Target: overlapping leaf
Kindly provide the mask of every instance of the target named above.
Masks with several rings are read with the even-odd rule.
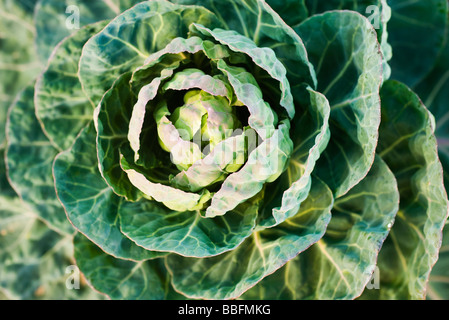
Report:
[[[360,183],[344,196],[335,200],[332,210],[332,218],[323,238],[305,252],[290,261],[280,270],[268,277],[242,297],[246,299],[318,299],[322,300],[353,299],[359,296],[375,271],[377,256],[392,225],[398,209],[399,197],[395,178],[384,162],[378,157],[368,175]]]
[[[67,220],[63,209],[56,197],[52,172],[52,162],[58,151],[51,143],[44,134],[34,113],[34,90],[32,86],[29,86],[19,95],[15,103],[10,110],[7,127],[7,146],[6,163],[8,170],[8,175],[12,185],[21,198],[30,205],[41,218],[48,222],[49,225],[63,232],[70,233],[74,231]]]
[[[378,265],[380,274],[380,289],[365,292],[362,298],[399,299],[421,299],[425,297],[425,291],[430,272],[437,259],[442,239],[442,230],[448,216],[448,205],[447,196],[444,188],[442,168],[438,159],[437,146],[431,115],[416,95],[407,86],[395,81],[388,81],[383,86],[381,91],[382,107],[382,120],[378,150],[377,151],[395,175],[398,184],[400,195],[400,207],[393,227],[379,255]]]

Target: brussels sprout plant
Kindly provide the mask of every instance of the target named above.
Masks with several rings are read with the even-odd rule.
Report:
[[[263,299],[449,299],[448,238],[443,236],[448,215],[449,155],[449,25],[447,0],[169,0],[0,0],[0,266],[0,299]]]

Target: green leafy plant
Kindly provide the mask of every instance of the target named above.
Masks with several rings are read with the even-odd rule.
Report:
[[[444,299],[448,296],[446,246],[441,247],[443,230],[448,214],[448,200],[444,185],[447,177],[447,112],[444,104],[449,100],[448,4],[447,0],[416,1],[392,0],[327,1],[309,0],[200,0],[142,1],[122,0],[63,0],[17,1],[1,0],[0,112],[2,164],[0,174],[0,297],[14,299],[357,299]],[[76,264],[82,275],[79,289],[68,288],[67,268]]]

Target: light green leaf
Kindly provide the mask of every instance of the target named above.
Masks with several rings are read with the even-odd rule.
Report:
[[[193,192],[196,192],[216,182],[223,180],[229,172],[237,171],[244,163],[246,159],[246,152],[245,143],[247,135],[243,134],[239,134],[239,135],[226,139],[218,143],[211,152],[202,159],[196,162],[186,171],[182,171],[175,176],[171,182],[176,186],[187,189]]]
[[[433,131],[431,116],[418,97],[407,86],[395,81],[384,82],[381,92],[382,106],[382,121],[380,129],[379,147],[377,151],[395,175],[399,187],[400,197],[400,208],[393,227],[379,255],[378,264],[380,272],[380,289],[367,292],[361,298],[400,299],[423,299],[430,272],[438,257],[438,252],[441,246],[442,230],[448,214],[448,201],[443,185],[442,167],[438,159],[436,141]]]
[[[167,299],[170,292],[169,285],[161,274],[162,269],[160,259],[137,262],[117,259],[107,254],[83,236],[77,233],[74,240],[75,252],[75,258],[78,266],[85,276],[92,287],[101,292],[107,295],[108,298],[116,300],[158,300]]]
[[[232,30],[215,29],[211,30],[201,25],[193,24],[191,29],[201,33],[206,36],[212,37],[223,45],[227,46],[234,52],[238,52],[243,53],[249,56],[257,66],[266,71],[271,78],[278,81],[280,86],[281,96],[279,103],[287,112],[291,120],[295,116],[295,108],[292,95],[290,89],[290,84],[286,76],[287,72],[283,64],[278,60],[274,51],[270,48],[258,47],[258,45],[242,35]]]
[[[213,77],[209,75],[198,69],[190,68],[178,72],[174,75],[172,79],[165,84],[162,91],[171,90],[186,90],[196,88],[206,92],[214,96],[222,96],[227,98],[230,104],[232,103],[233,97],[233,93],[228,83],[225,82],[217,77]]]
[[[251,198],[259,193],[262,189],[265,183],[269,183],[275,181],[282,173],[285,169],[290,155],[293,149],[293,143],[289,135],[290,124],[288,120],[283,120],[270,138],[264,141],[251,152],[245,165],[237,172],[231,174],[224,180],[219,190],[214,194],[210,205],[206,210],[206,217],[214,217],[223,215],[227,212],[235,208],[241,203]]]
[[[266,186],[264,202],[258,221],[258,226],[263,227],[270,227],[278,224],[297,213],[301,204],[307,197],[310,190],[312,179],[312,173],[315,168],[316,163],[321,154],[328,144],[330,134],[329,129],[329,122],[330,108],[327,99],[321,94],[309,88],[303,90],[304,96],[298,105],[301,106],[292,124],[292,128],[290,132],[294,147],[293,151],[290,156],[289,162],[287,168],[275,182]]]
[[[80,133],[81,134],[71,149],[61,153],[55,158],[53,169],[56,189],[58,197],[65,209],[68,217],[73,226],[95,243],[103,250],[109,254],[119,258],[140,261],[160,256],[160,254],[148,251],[138,247],[120,232],[120,223],[117,212],[120,199],[109,187],[100,175],[97,161],[95,140],[96,134],[92,124]]]
[[[316,70],[318,82],[318,91],[324,94],[329,101],[331,108],[330,126],[331,138],[329,145],[317,165],[317,173],[329,186],[337,197],[343,195],[360,181],[368,172],[373,162],[378,135],[378,128],[380,120],[380,104],[378,92],[382,81],[382,58],[376,36],[369,21],[357,13],[349,11],[340,12],[336,11],[313,16],[304,22],[295,29],[304,41],[311,61]]]
[[[196,6],[182,6],[160,0],[142,2],[117,17],[103,30],[88,41],[84,47],[80,63],[80,77],[83,88],[91,101],[97,105],[103,95],[120,75],[126,72],[131,71],[142,65],[149,55],[164,48],[174,38],[187,36],[188,27],[191,23],[195,22],[207,25],[214,25],[215,21],[214,15],[206,9]]]
[[[80,280],[80,289],[70,289],[67,285],[72,283],[71,276],[76,276],[74,267],[72,239],[72,235],[60,234],[50,229],[25,205],[18,199],[7,199],[0,196],[0,261],[0,291],[4,291],[10,299],[31,300],[40,299],[44,300],[101,299],[101,296],[94,292]]]
[[[231,299],[236,298],[255,285],[265,277],[278,269],[301,252],[320,239],[323,235],[330,219],[330,211],[333,201],[332,193],[320,180],[314,180],[308,199],[303,204],[299,212],[294,216],[278,226],[253,233],[250,237],[237,248],[229,252],[218,256],[205,259],[188,258],[176,255],[167,255],[166,262],[168,270],[172,277],[172,283],[176,291],[180,292],[190,298],[221,299]]]
[[[43,132],[39,123],[35,116],[33,99],[34,97],[34,90],[32,86],[28,86],[19,96],[14,105],[10,109],[6,132],[7,132],[6,164],[8,169],[8,175],[12,186],[24,201],[32,207],[40,217],[46,221],[51,227],[66,233],[72,233],[73,229],[67,219],[63,208],[56,197],[52,172],[52,162],[58,151],[52,145]]]
[[[53,52],[48,62],[47,67],[38,79],[35,88],[35,101],[36,115],[41,123],[43,129],[45,133],[55,146],[61,150],[67,150],[73,143],[79,133],[92,119],[93,112],[94,108],[82,90],[81,84],[78,78],[78,65],[83,45],[93,35],[101,30],[107,24],[104,22],[100,22],[95,24],[87,26],[74,33],[60,42]]]
[[[122,200],[119,210],[122,232],[139,245],[149,250],[171,252],[190,257],[210,257],[234,249],[244,241],[253,231],[258,210],[259,199],[255,198],[242,204],[224,216],[213,218],[205,218],[201,212],[181,211],[171,211],[164,206],[154,201],[127,202]]]
[[[16,193],[10,184],[7,178],[6,166],[5,159],[5,147],[1,146],[3,147],[0,147],[0,195],[4,196],[5,197],[14,197],[18,195]]]
[[[399,206],[399,194],[394,176],[383,161],[378,157],[368,175],[355,187],[344,196],[336,200],[332,209],[332,218],[322,239],[305,252],[287,263],[283,268],[265,279],[242,297],[246,299],[307,299],[330,300],[353,299],[357,297],[362,293],[376,268],[377,257],[382,245],[390,230]]]
[[[249,126],[256,131],[259,136],[264,140],[270,138],[274,133],[277,122],[277,117],[274,111],[266,101],[264,101],[262,92],[254,76],[243,68],[239,67],[230,66],[223,60],[218,60],[218,67],[227,77],[234,90],[234,92],[238,100],[242,102],[248,109],[249,113],[248,122]]]
[[[202,208],[204,204],[211,198],[210,192],[206,190],[200,193],[192,193],[183,191],[163,184],[151,182],[145,175],[131,168],[123,155],[121,155],[121,164],[122,168],[128,176],[128,178],[133,185],[143,193],[144,197],[151,200],[155,200],[162,203],[171,210],[180,211],[196,211]]]

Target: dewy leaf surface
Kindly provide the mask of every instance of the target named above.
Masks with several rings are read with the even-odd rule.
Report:
[[[38,80],[35,87],[35,101],[36,115],[40,121],[46,134],[53,143],[61,150],[67,150],[73,143],[79,133],[92,119],[93,112],[94,108],[82,90],[81,84],[78,78],[78,65],[83,45],[94,34],[100,31],[106,24],[106,22],[101,22],[85,27],[60,42],[53,52],[48,62],[48,66]]]
[[[236,298],[255,285],[266,276],[272,273],[281,267],[288,261],[318,241],[323,235],[330,219],[330,211],[333,201],[331,192],[324,183],[317,179],[313,182],[311,191],[308,198],[303,204],[297,214],[276,227],[254,232],[251,236],[237,248],[229,252],[218,256],[205,259],[186,258],[178,255],[170,255],[166,257],[166,265],[172,277],[172,282],[174,289],[190,298],[221,299],[229,299]]]
[[[317,171],[319,175],[331,188],[337,197],[343,195],[361,180],[368,172],[374,160],[374,155],[378,137],[378,128],[380,121],[380,104],[378,92],[382,81],[382,59],[375,32],[368,20],[357,13],[348,11],[328,12],[321,15],[316,15],[306,20],[295,29],[304,41],[311,61],[315,68],[318,81],[318,91],[324,94],[329,101],[331,107],[330,128],[332,137],[327,148],[317,165]]]
[[[10,110],[7,126],[7,141],[6,162],[9,178],[13,187],[23,200],[30,205],[41,218],[48,222],[50,226],[67,233],[72,233],[73,229],[67,219],[63,209],[56,196],[54,188],[54,183],[52,173],[52,162],[58,151],[50,142],[44,134],[34,113],[34,90],[32,86],[29,86],[20,94]]]
[[[375,271],[377,257],[382,245],[392,225],[399,206],[399,194],[394,176],[383,161],[378,157],[368,175],[355,187],[344,196],[336,200],[332,209],[332,218],[322,239],[305,252],[287,263],[283,268],[265,279],[243,296],[244,299],[309,299],[330,300],[353,299],[359,296]]]
[[[382,107],[382,120],[378,150],[377,151],[395,175],[398,184],[400,195],[400,207],[393,227],[379,255],[378,265],[380,276],[380,289],[365,292],[362,298],[399,299],[423,299],[431,269],[437,260],[442,238],[442,230],[447,218],[448,210],[448,200],[443,184],[442,166],[438,160],[436,139],[430,114],[416,95],[405,85],[395,81],[388,81],[383,86],[381,91]]]
[[[139,261],[156,257],[161,254],[148,251],[138,247],[120,232],[120,223],[117,210],[120,199],[109,187],[100,175],[95,150],[95,130],[91,123],[81,134],[71,149],[61,153],[56,157],[53,168],[56,189],[58,196],[66,211],[67,216],[74,227],[109,254],[119,258]]]

